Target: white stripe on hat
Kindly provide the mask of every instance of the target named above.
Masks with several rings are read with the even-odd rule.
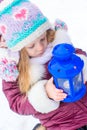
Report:
[[[10,48],[9,46],[9,50],[10,49],[13,51],[19,51],[20,50],[28,44],[32,42],[37,38],[42,35],[45,31],[52,28],[51,23],[50,25],[49,21],[48,21],[43,24],[32,33],[32,34],[25,38],[21,41],[12,47]]]

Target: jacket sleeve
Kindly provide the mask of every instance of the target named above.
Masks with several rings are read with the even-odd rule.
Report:
[[[9,103],[10,108],[15,112],[19,114],[26,115],[34,114],[35,111],[31,104],[30,104],[28,99],[26,95],[21,93],[17,84],[17,82],[7,82],[4,80],[3,79],[2,84],[3,88],[2,88],[5,95],[6,96]]]
[[[45,85],[47,81],[48,80],[41,80],[37,82],[32,86],[32,87],[28,93],[28,98],[30,102],[35,109],[37,111],[41,113],[47,113],[57,109],[60,105],[60,101],[55,101],[49,98],[48,98],[47,94],[45,90]]]

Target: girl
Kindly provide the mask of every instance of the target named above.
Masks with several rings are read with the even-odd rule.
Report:
[[[48,72],[47,67],[48,63],[52,56],[52,50],[55,45],[59,43],[65,43],[63,42],[71,43],[70,39],[67,33],[65,24],[62,22],[58,21],[57,20],[55,29],[53,28],[52,27],[48,20],[34,4],[27,0],[17,0],[13,2],[0,13],[0,30],[3,37],[8,47],[11,51],[19,52],[19,61],[17,65],[19,73],[17,80],[13,82],[8,82],[4,80],[2,82],[3,87],[3,91],[5,94],[8,100],[11,109],[15,112],[25,115],[32,115],[40,120],[41,124],[46,127],[47,130],[68,130],[74,130],[78,128],[87,124],[87,114],[86,116],[87,107],[86,109],[87,104],[86,99],[87,101],[87,95],[86,95],[80,100],[76,102],[72,103],[63,103],[59,101],[62,101],[65,97],[66,99],[67,94],[62,91],[64,90],[57,89],[53,83],[53,79],[49,73]],[[80,57],[86,62],[86,55],[82,50],[78,49],[76,49],[76,53],[80,54]],[[86,66],[84,66],[84,79],[85,85],[87,80],[86,75]]]

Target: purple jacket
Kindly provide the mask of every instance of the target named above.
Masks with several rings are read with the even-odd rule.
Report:
[[[27,96],[25,94],[21,94],[18,86],[17,82],[7,82],[3,80],[2,85],[3,83],[3,91],[5,94],[8,100],[10,107],[14,112],[24,115],[32,115],[37,118],[40,119],[41,123],[45,126],[46,126],[47,130],[76,130],[78,128],[87,124],[87,92],[83,98],[76,102],[70,103],[62,103],[61,101],[60,107],[50,112],[43,114],[35,110],[34,108],[29,101]],[[86,55],[85,52],[82,51],[78,49],[77,48],[76,53],[78,53]],[[85,84],[87,87],[87,82]]]

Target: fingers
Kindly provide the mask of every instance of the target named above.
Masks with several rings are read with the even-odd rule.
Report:
[[[55,92],[58,93],[63,93],[63,90],[61,89],[59,89],[55,87]]]
[[[65,94],[64,91],[61,89],[59,89],[55,88],[54,93],[54,100],[56,101],[60,101],[64,100],[67,96],[66,92]]]
[[[60,101],[64,100],[67,96],[67,94],[62,91],[64,90],[59,90],[55,93],[54,98],[55,101]]]
[[[64,100],[67,96],[66,92],[65,94],[64,91],[61,89],[56,88],[56,87],[53,83],[53,77],[49,79],[45,87],[46,87],[46,91],[49,98],[51,98],[56,101],[60,101]]]
[[[49,83],[53,83],[53,77],[51,77],[48,81]]]

